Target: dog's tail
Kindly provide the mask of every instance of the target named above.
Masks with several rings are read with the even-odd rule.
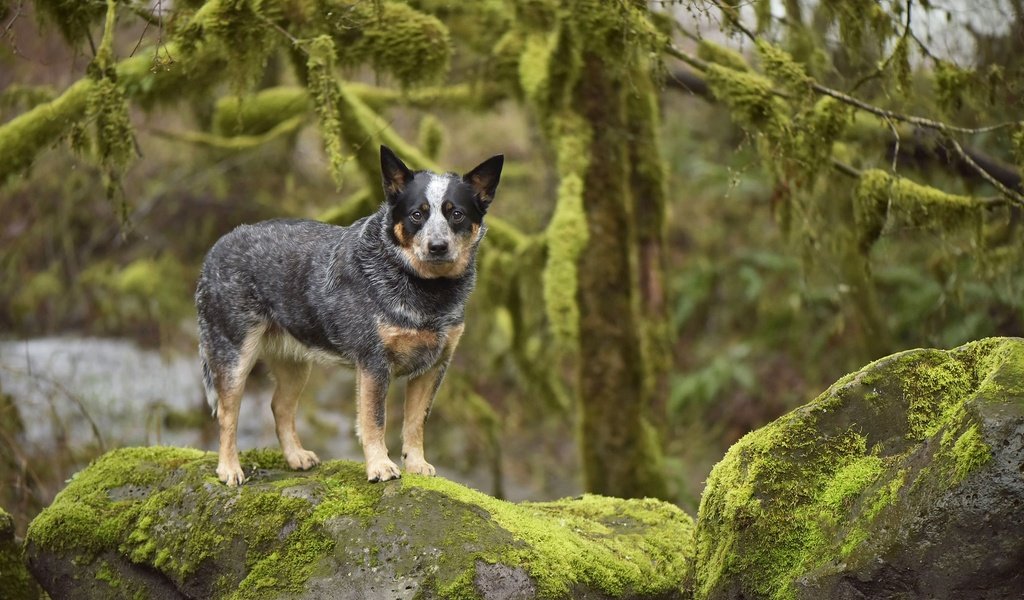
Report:
[[[216,389],[214,385],[212,373],[204,349],[200,343],[199,354],[201,362],[203,382],[206,394],[207,401],[211,408],[213,416],[217,416],[218,404],[219,398]]]

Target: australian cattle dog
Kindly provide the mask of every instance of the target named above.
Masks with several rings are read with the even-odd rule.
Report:
[[[277,383],[271,405],[284,458],[291,469],[308,469],[320,463],[318,456],[301,445],[295,427],[296,406],[314,360],[353,365],[356,371],[357,429],[364,453],[368,481],[377,482],[401,477],[385,446],[385,398],[393,378],[408,377],[402,432],[402,455],[407,473],[433,475],[436,469],[424,459],[423,425],[463,330],[465,306],[475,282],[475,255],[486,230],[484,217],[494,197],[503,165],[502,155],[493,156],[463,176],[411,170],[388,148],[382,145],[380,152],[385,201],[377,212],[346,227],[299,219],[275,220],[240,226],[217,241],[206,257],[196,291],[202,371],[208,400],[219,422],[219,458],[216,474],[230,487],[245,481],[236,443],[238,417],[245,381],[256,360],[263,359]]]

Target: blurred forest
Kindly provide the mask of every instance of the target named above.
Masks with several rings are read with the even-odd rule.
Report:
[[[740,436],[809,400],[846,372],[894,351],[923,346],[949,347],[991,335],[1024,336],[1023,188],[1024,142],[1024,3],[1020,0],[702,0],[657,2],[581,0],[280,0],[0,0],[0,502],[23,527],[77,469],[108,448],[129,444],[182,443],[215,447],[199,376],[192,295],[205,250],[236,225],[284,215],[346,224],[373,210],[381,199],[377,146],[386,142],[412,167],[464,171],[492,153],[505,153],[506,166],[479,258],[480,274],[462,341],[427,428],[427,453],[442,474],[510,499],[549,499],[587,491],[668,498],[693,512],[709,469]],[[359,458],[352,428],[355,412],[350,375],[320,367],[305,392],[299,427],[321,458]],[[241,445],[275,445],[264,373],[249,385]],[[391,399],[389,440],[400,434],[400,403]]]

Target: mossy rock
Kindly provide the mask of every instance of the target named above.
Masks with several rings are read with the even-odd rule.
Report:
[[[403,598],[678,598],[692,562],[692,520],[676,507],[656,500],[623,500],[593,496],[543,503],[510,504],[440,478],[407,475],[396,481],[369,485],[362,463],[330,461],[309,472],[288,471],[279,452],[260,450],[241,455],[250,479],[241,488],[228,488],[215,479],[216,455],[196,450],[154,447],[121,449],[108,453],[76,475],[48,508],[30,524],[26,548],[32,572],[53,598]]]
[[[698,514],[693,592],[696,599],[943,598],[1020,598],[1024,582],[1024,339],[994,337],[947,351],[918,349],[886,357],[840,380],[816,400],[741,439],[711,472]]]
[[[15,535],[13,518],[4,509],[0,508],[0,596],[6,600],[38,600],[41,595],[41,590],[30,575],[23,557],[22,547]]]

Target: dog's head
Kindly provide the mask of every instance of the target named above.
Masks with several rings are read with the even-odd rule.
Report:
[[[461,177],[452,173],[438,174],[427,171],[411,171],[387,146],[381,146],[381,165],[383,185],[391,216],[390,230],[394,241],[400,249],[409,268],[422,278],[456,278],[462,276],[471,263],[477,246],[483,234],[483,219],[497,188],[503,164],[503,155],[497,155],[488,159]]]

